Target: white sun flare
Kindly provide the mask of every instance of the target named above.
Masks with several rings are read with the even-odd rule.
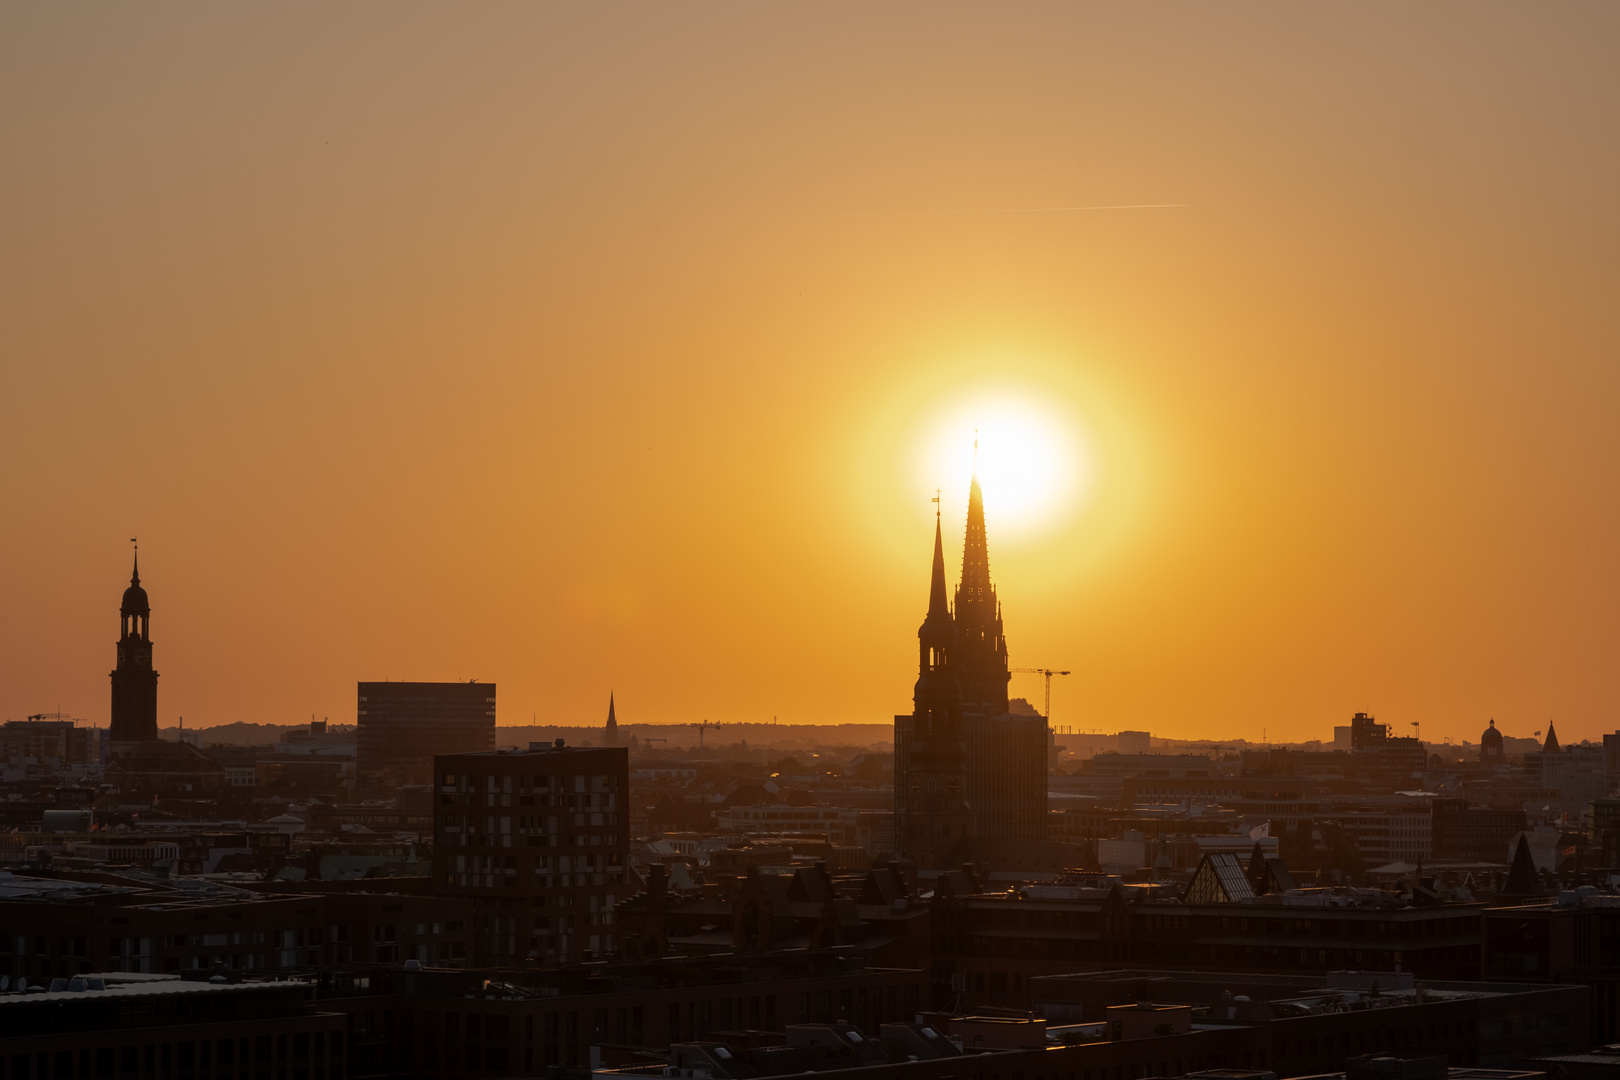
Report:
[[[964,513],[970,478],[976,470],[983,491],[987,522],[993,530],[1009,535],[1034,533],[1063,516],[1088,492],[1091,476],[1091,459],[1076,423],[1032,394],[1002,391],[968,395],[949,401],[921,426],[913,469],[915,480],[927,488],[941,488],[946,520]]]

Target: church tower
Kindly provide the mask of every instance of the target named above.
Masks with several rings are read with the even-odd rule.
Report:
[[[120,613],[120,636],[117,646],[117,667],[111,672],[112,692],[109,739],[114,743],[133,743],[157,740],[157,674],[153,668],[149,602],[146,591],[140,585],[137,556],[130,585],[123,594]]]
[[[954,660],[964,710],[997,717],[1008,712],[1008,654],[999,602],[990,575],[982,491],[975,471],[970,488],[961,579],[956,591],[954,613],[957,649]]]
[[[941,867],[954,845],[974,833],[974,814],[966,799],[968,758],[955,665],[957,631],[949,610],[940,522],[937,517],[928,613],[919,630],[919,673],[914,689],[914,713],[896,718],[896,843],[901,852],[925,867]]]
[[[615,713],[614,696],[610,691],[610,702],[608,714],[605,726],[603,746],[613,747],[618,745],[618,727]]]

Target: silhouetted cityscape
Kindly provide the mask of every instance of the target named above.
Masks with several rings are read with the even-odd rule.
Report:
[[[880,1078],[1369,1077],[1600,1075],[1616,1065],[1588,1048],[1620,1039],[1620,755],[1620,731],[1596,745],[1511,737],[1489,720],[1477,747],[1424,744],[1359,711],[1321,740],[1285,745],[1164,740],[1144,731],[1073,733],[1008,693],[1010,649],[991,569],[981,484],[970,484],[960,581],[951,593],[937,514],[912,711],[885,726],[666,725],[622,719],[610,693],[601,726],[497,727],[497,684],[359,681],[355,717],[280,727],[161,728],[151,603],[136,566],[122,598],[107,727],[46,713],[1,728],[0,1016],[6,1080],[551,1076],[753,1078],[810,1072]]]

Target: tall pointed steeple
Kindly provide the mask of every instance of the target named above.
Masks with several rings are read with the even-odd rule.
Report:
[[[604,746],[618,746],[618,728],[616,719],[614,697],[610,690],[610,702],[604,735]]]
[[[966,710],[1001,715],[1008,709],[1007,687],[1010,677],[999,602],[990,577],[983,494],[975,471],[971,482],[963,552],[962,577],[956,593],[954,613],[957,638],[957,673],[962,689],[963,706]]]
[[[990,579],[982,489],[975,471],[971,481],[964,543],[961,582],[957,594],[958,602],[979,603],[993,599],[994,594]]]

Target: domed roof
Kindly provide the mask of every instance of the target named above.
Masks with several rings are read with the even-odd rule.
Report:
[[[121,604],[121,614],[148,614],[150,610],[148,597],[146,591],[137,584],[133,584],[124,592]]]
[[[138,572],[138,556],[132,573],[131,584],[124,592],[121,604],[121,615],[147,615],[150,611],[148,597],[146,591],[141,587]]]
[[[1501,732],[1494,727],[1494,717],[1490,722],[1490,726],[1484,731],[1481,737],[1481,746],[1493,746],[1500,747],[1503,742],[1503,737]]]

